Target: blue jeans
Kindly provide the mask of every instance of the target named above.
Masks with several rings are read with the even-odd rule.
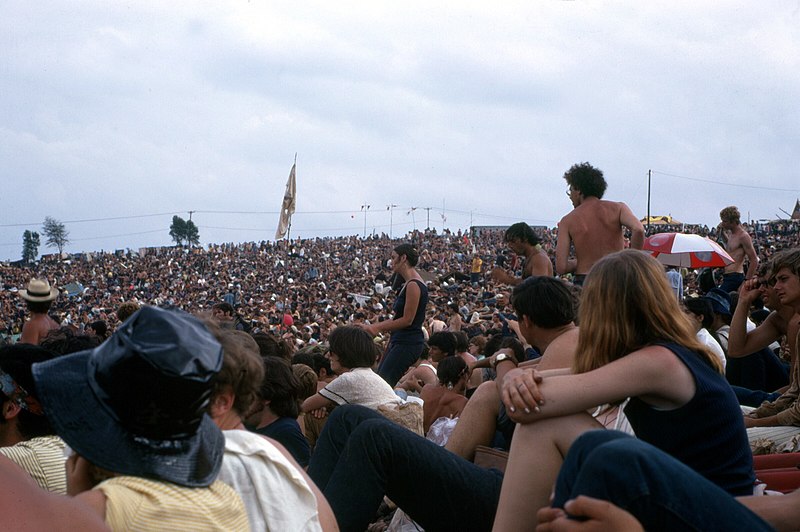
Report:
[[[646,530],[668,530],[725,531],[736,530],[759,531],[774,530],[769,525],[726,492],[690,468],[653,446],[617,431],[599,430],[586,433],[574,442],[561,469],[556,483],[553,507],[563,508],[565,502],[581,495],[607,500],[634,515]]]
[[[735,394],[740,405],[748,406],[757,408],[765,401],[772,402],[781,396],[781,393],[775,392],[767,392],[759,390],[753,390],[738,386],[731,386]]]
[[[727,273],[723,274],[722,281],[720,288],[726,292],[730,292],[737,291],[743,282],[745,278],[744,273],[739,273],[736,272],[732,273]]]
[[[421,355],[424,347],[424,343],[420,343],[404,344],[392,342],[390,338],[389,346],[378,367],[378,373],[382,378],[388,382],[390,386],[394,387],[405,372]]]
[[[427,531],[444,530],[490,530],[494,519],[503,476],[498,470],[480,468],[437,445],[386,419],[375,411],[357,405],[344,405],[334,409],[317,441],[308,472],[330,503],[341,530],[363,532],[374,518],[385,494]]]
[[[739,386],[753,390],[775,390],[789,383],[789,370],[769,348],[764,348],[744,357],[734,358],[727,358],[726,377],[731,385]]]

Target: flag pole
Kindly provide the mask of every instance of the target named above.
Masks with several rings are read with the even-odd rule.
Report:
[[[287,232],[286,240],[290,243],[291,239],[290,235],[291,233],[291,225],[292,223],[291,216],[288,221]],[[294,158],[293,168],[295,168],[295,173],[296,171],[296,167],[297,153],[296,151]],[[288,251],[288,247],[287,245],[287,249]]]

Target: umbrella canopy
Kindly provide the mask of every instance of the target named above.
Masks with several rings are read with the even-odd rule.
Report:
[[[658,261],[665,265],[693,268],[712,267],[723,267],[734,262],[732,257],[717,243],[705,237],[693,234],[673,233],[660,233],[648,237],[645,241],[643,249],[650,252]]]

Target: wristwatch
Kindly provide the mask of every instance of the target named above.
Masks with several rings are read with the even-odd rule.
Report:
[[[506,360],[510,361],[516,365],[516,362],[512,356],[506,353],[499,353],[494,359],[491,364],[493,369],[496,369],[497,365],[501,362]]]

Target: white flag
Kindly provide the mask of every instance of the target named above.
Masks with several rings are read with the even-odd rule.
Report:
[[[296,200],[296,163],[292,166],[286,186],[285,193],[283,199],[278,227],[276,231],[275,241],[282,238],[286,235],[289,226],[291,222],[291,215],[295,212]]]

